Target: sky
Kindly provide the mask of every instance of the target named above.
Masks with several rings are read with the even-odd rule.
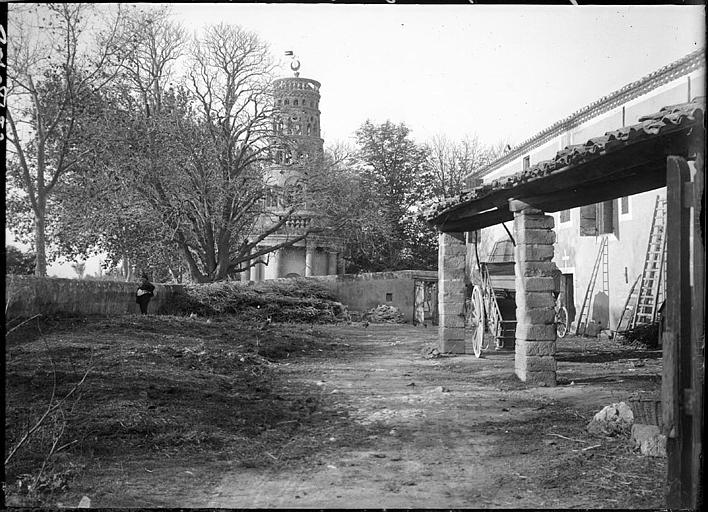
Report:
[[[504,139],[515,144],[602,96],[704,46],[705,23],[703,6],[545,6],[415,5],[346,5],[325,3],[319,4],[173,4],[174,16],[192,33],[205,24],[234,23],[253,31],[270,43],[272,53],[283,63],[282,76],[290,76],[289,59],[283,52],[293,50],[301,62],[301,76],[321,81],[321,124],[325,143],[352,140],[353,133],[365,120],[405,122],[419,142],[441,133],[454,139],[477,134],[482,142],[493,144]]]
[[[255,32],[270,44],[272,54],[281,64],[279,76],[292,76],[285,50],[292,50],[301,62],[300,76],[321,81],[321,127],[325,145],[353,141],[353,134],[364,121],[405,123],[419,143],[439,134],[454,139],[476,135],[484,145],[506,141],[513,146],[595,100],[670,63],[705,45],[704,6],[536,6],[425,5],[257,4],[230,4],[180,3],[171,6],[175,21],[181,22],[189,33],[197,34],[206,24],[233,23]],[[68,263],[51,265],[48,274],[63,277],[75,276]],[[87,263],[86,274],[93,274],[99,269],[96,257]]]

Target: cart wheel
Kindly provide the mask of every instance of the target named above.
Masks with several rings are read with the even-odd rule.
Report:
[[[475,286],[472,293],[467,322],[467,326],[470,331],[473,351],[478,359],[481,355],[484,333],[485,322],[484,321],[484,303],[481,289],[477,286]]]
[[[555,319],[557,336],[562,339],[566,334],[568,330],[568,313],[566,307],[560,306],[556,313]]]

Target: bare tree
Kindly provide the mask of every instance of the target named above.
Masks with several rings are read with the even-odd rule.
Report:
[[[255,34],[236,26],[222,24],[206,28],[202,37],[196,37],[186,51],[188,71],[181,84],[170,87],[165,74],[167,59],[181,51],[181,31],[165,22],[152,22],[150,30],[160,27],[160,37],[142,37],[132,55],[126,75],[144,104],[141,114],[149,121],[137,128],[146,132],[138,139],[134,137],[136,122],[129,120],[132,129],[126,132],[134,155],[126,155],[133,173],[133,184],[153,213],[169,231],[169,238],[179,247],[194,282],[219,281],[235,270],[245,270],[264,254],[295,243],[317,228],[313,227],[278,244],[267,248],[259,248],[260,243],[283,226],[300,205],[293,205],[285,211],[269,216],[264,203],[267,187],[265,170],[270,163],[273,148],[287,142],[275,137],[272,125],[274,110],[270,86],[273,67],[267,45]]]
[[[120,53],[116,43],[122,30],[123,10],[119,5],[112,16],[105,16],[105,9],[100,19],[109,20],[103,25],[96,14],[97,6],[82,4],[12,5],[10,11],[11,35],[8,58],[8,97],[7,120],[9,126],[8,169],[9,185],[22,192],[14,198],[29,206],[28,212],[33,218],[33,234],[36,257],[35,275],[46,276],[47,256],[46,224],[51,196],[58,183],[84,161],[90,151],[77,143],[84,134],[81,122],[99,91],[114,78],[117,71],[112,59]],[[88,41],[89,26],[95,32],[94,41]],[[10,208],[11,213],[19,210]]]
[[[467,136],[458,141],[452,141],[444,135],[436,135],[427,144],[429,158],[428,167],[430,174],[428,183],[434,195],[439,197],[452,196],[461,192],[465,186],[465,179],[472,173],[490,162],[495,156],[495,150],[490,147],[486,147],[481,144],[477,136]]]

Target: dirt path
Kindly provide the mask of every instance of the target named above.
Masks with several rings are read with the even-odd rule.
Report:
[[[638,389],[656,389],[660,359],[648,359],[630,371],[620,352],[605,358],[600,350],[588,359],[588,342],[564,341],[568,349],[559,355],[559,386],[552,388],[526,388],[513,374],[514,352],[488,352],[481,360],[469,355],[427,359],[420,354],[422,346],[435,343],[438,329],[372,325],[367,329],[357,325],[346,327],[328,327],[333,338],[352,347],[345,356],[284,364],[278,369],[291,396],[315,392],[330,448],[303,464],[275,464],[270,468],[239,468],[225,473],[218,486],[186,505],[216,507],[400,508],[405,507],[446,508],[542,507],[546,508],[605,507],[637,508],[662,506],[661,479],[664,460],[643,458],[631,450],[626,439],[589,437],[583,429],[592,413]],[[353,428],[366,429],[364,441],[350,439]]]

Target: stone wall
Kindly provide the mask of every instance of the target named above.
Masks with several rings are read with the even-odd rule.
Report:
[[[53,278],[40,278],[33,276],[6,275],[5,296],[7,315],[11,317],[26,317],[38,314],[73,313],[84,314],[139,314],[139,307],[135,300],[135,294],[139,284],[114,281],[99,281]],[[183,290],[182,285],[166,285],[156,284],[156,295],[149,304],[149,313],[166,313],[170,311],[173,298]]]
[[[414,282],[418,279],[433,281],[437,279],[437,271],[425,271],[403,270],[405,271],[317,276],[307,277],[326,286],[336,297],[352,311],[365,312],[381,304],[386,304],[397,307],[405,316],[407,322],[412,322],[414,315]]]

